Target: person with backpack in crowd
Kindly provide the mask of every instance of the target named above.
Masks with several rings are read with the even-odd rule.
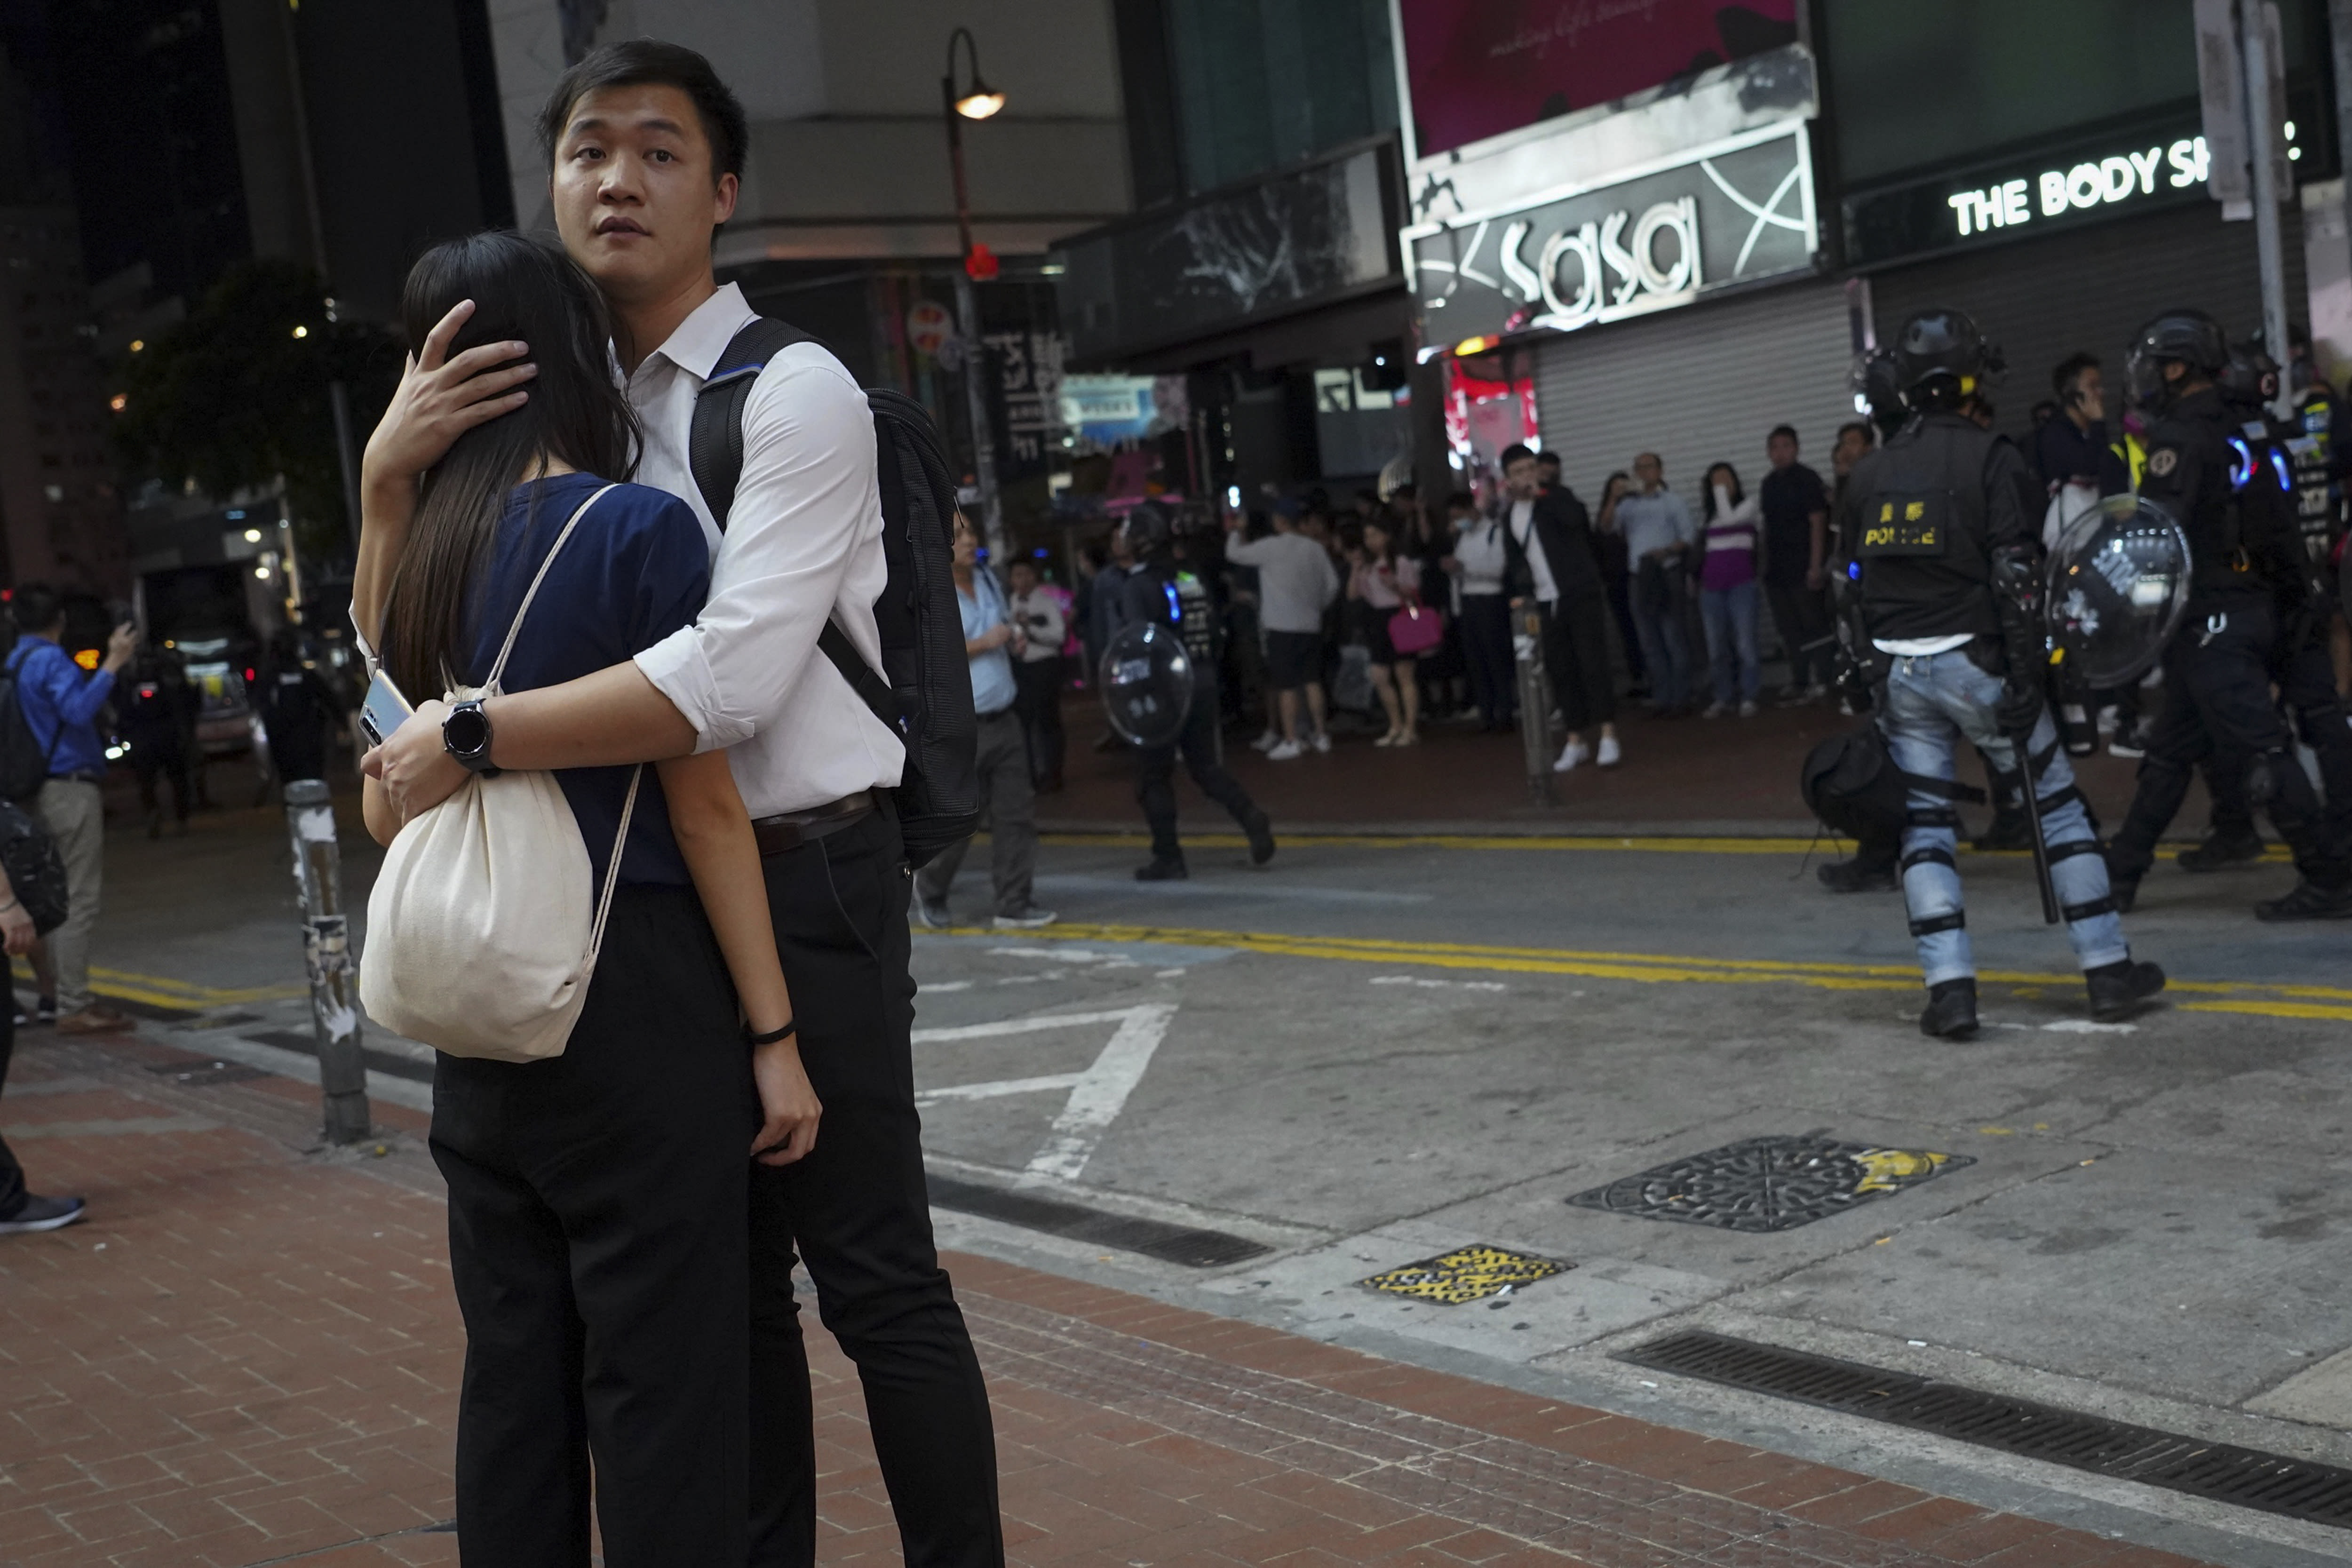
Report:
[[[1162,505],[1148,501],[1129,513],[1120,531],[1137,564],[1113,584],[1107,638],[1135,621],[1171,626],[1182,641],[1192,669],[1192,691],[1180,735],[1165,744],[1137,748],[1137,798],[1150,828],[1152,858],[1134,873],[1139,881],[1183,880],[1190,876],[1179,839],[1172,775],[1179,755],[1202,792],[1232,815],[1247,837],[1251,864],[1264,866],[1276,852],[1269,818],[1223,767],[1219,753],[1221,724],[1218,699],[1217,616],[1205,586],[1175,559],[1173,523]]]
[[[908,761],[953,763],[961,721],[964,789],[971,788],[970,690],[926,689],[906,731],[882,718],[871,695],[886,644],[874,607],[892,577],[877,464],[896,464],[900,488],[942,499],[929,468],[877,435],[892,394],[866,395],[835,357],[813,341],[730,353],[740,333],[768,333],[737,286],[715,282],[713,232],[733,214],[748,140],[746,111],[700,54],[641,37],[596,48],[558,79],[539,121],[556,230],[613,310],[616,362],[646,441],[636,480],[676,494],[696,512],[713,558],[710,595],[697,620],[644,653],[590,676],[457,708],[428,700],[365,763],[403,821],[449,796],[470,769],[616,766],[726,747],[761,848],[777,946],[794,1006],[797,1055],[824,1114],[823,1136],[793,1164],[751,1167],[751,1563],[766,1567],[814,1562],[816,1467],[812,1394],[792,1279],[796,1257],[817,1280],[819,1311],[863,1379],[869,1427],[911,1568],[1002,1563],[1003,1550],[989,1392],[933,1239],[913,1089],[908,857],[899,803],[928,778]],[[367,447],[353,616],[372,635],[415,510],[417,479],[459,435],[530,398],[533,345],[509,340],[449,355],[463,305],[426,339]],[[740,468],[704,489],[690,456],[698,400],[740,395]],[[945,580],[947,496],[935,544]],[[935,608],[956,634],[952,598]],[[927,644],[898,647],[918,667]]]
[[[24,732],[17,740],[41,759],[34,813],[56,842],[68,879],[69,911],[64,923],[45,940],[56,980],[57,1026],[61,1034],[82,1036],[129,1027],[129,1016],[94,1000],[89,979],[90,948],[100,913],[103,860],[102,784],[106,774],[105,742],[96,721],[113,695],[117,678],[136,655],[136,628],[127,622],[113,627],[97,671],[86,673],[60,646],[67,622],[60,595],[44,584],[26,584],[16,588],[12,606],[21,638],[5,663],[14,683]]]

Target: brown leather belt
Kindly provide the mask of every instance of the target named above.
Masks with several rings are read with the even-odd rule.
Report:
[[[869,789],[811,809],[758,819],[751,824],[760,852],[764,857],[781,855],[823,838],[855,824],[876,809],[875,795]]]

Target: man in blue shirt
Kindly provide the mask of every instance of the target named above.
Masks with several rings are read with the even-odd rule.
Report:
[[[995,929],[1034,929],[1053,923],[1056,915],[1036,909],[1031,901],[1037,837],[1025,732],[1015,710],[1017,687],[1011,661],[1024,639],[1009,615],[1004,593],[990,573],[978,568],[979,536],[960,513],[955,524],[953,564],[978,722],[977,773],[986,794],[991,831]],[[916,873],[916,918],[928,928],[941,929],[953,923],[947,897],[970,842],[967,838],[940,852]]]
[[[103,820],[100,787],[107,765],[96,720],[111,695],[116,675],[131,662],[136,648],[135,628],[128,623],[114,627],[99,670],[87,674],[60,646],[66,617],[57,591],[31,583],[16,589],[12,609],[22,637],[6,661],[17,682],[20,706],[34,741],[47,756],[47,777],[36,800],[37,814],[56,841],[67,875],[69,902],[67,921],[46,939],[57,982],[58,1026],[61,1034],[90,1034],[125,1028],[129,1016],[94,1002],[88,984],[91,940],[100,912]]]

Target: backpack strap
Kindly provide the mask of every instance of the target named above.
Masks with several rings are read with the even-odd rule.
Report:
[[[722,535],[726,531],[744,459],[743,416],[757,377],[775,353],[793,344],[817,341],[808,334],[781,321],[758,316],[734,335],[698,394],[689,430],[688,462],[693,479]],[[907,727],[895,692],[889,683],[871,667],[836,623],[828,616],[817,646],[879,721],[903,738]]]

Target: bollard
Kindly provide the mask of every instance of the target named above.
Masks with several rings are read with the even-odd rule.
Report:
[[[1539,806],[1553,804],[1552,764],[1555,753],[1550,721],[1554,701],[1543,653],[1543,632],[1540,605],[1531,598],[1513,605],[1513,636],[1519,722],[1531,800]]]
[[[354,967],[341,898],[339,848],[329,786],[321,780],[287,782],[284,794],[297,880],[304,913],[305,955],[310,991],[324,1112],[324,1135],[330,1143],[351,1143],[369,1135],[370,1123]]]

